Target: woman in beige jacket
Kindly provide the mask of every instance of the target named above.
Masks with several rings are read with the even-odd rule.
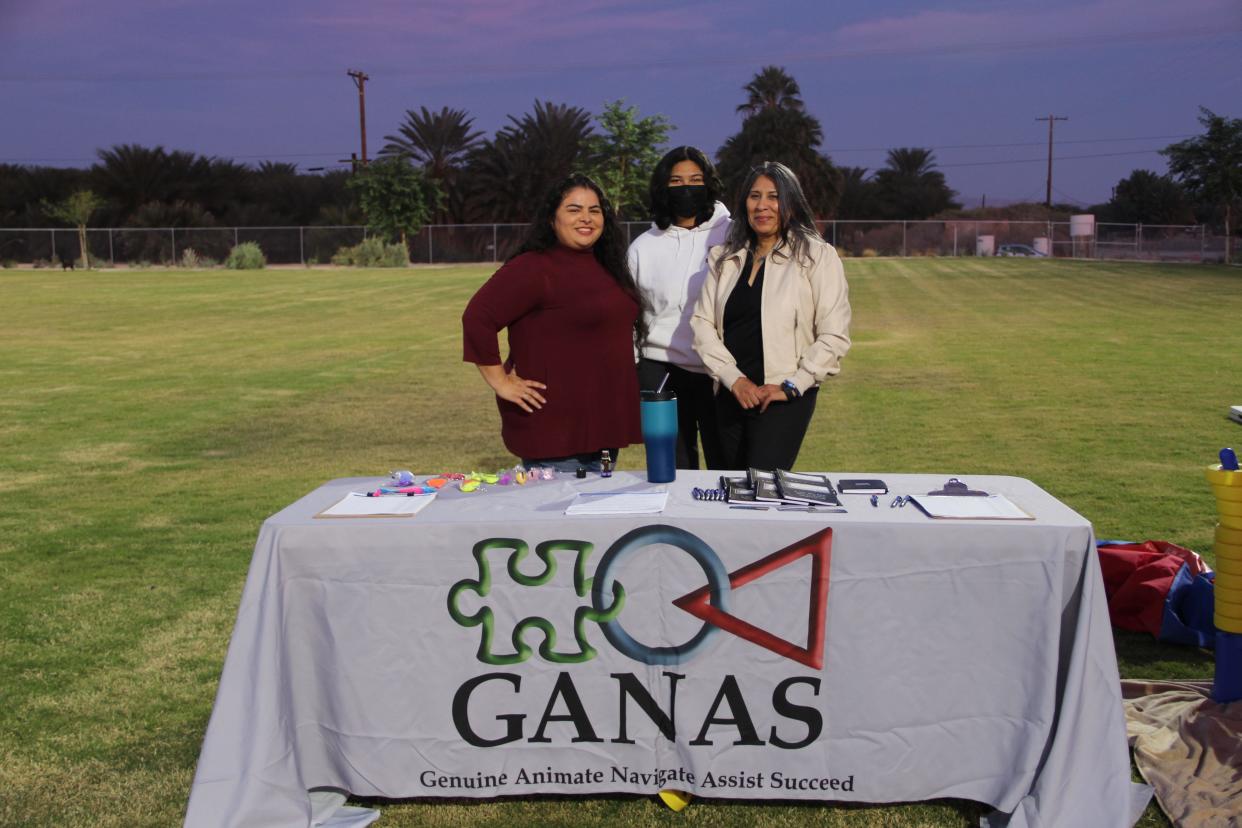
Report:
[[[781,163],[765,162],[751,171],[740,192],[731,230],[724,244],[713,249],[709,257],[709,271],[691,321],[695,349],[718,386],[716,398],[719,435],[728,468],[792,469],[814,410],[819,383],[840,371],[840,362],[850,347],[848,288],[839,256],[815,229],[813,216],[795,174]]]

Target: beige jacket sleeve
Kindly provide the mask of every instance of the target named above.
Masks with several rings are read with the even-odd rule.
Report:
[[[731,389],[733,385],[743,374],[737,367],[735,359],[725,346],[717,326],[717,319],[723,317],[723,308],[717,308],[718,304],[726,302],[731,288],[737,277],[736,271],[739,266],[735,260],[721,262],[723,246],[712,248],[708,256],[708,271],[690,322],[694,337],[693,348],[698,353],[710,375],[727,389]]]
[[[797,370],[791,379],[802,392],[840,371],[841,361],[851,346],[849,331],[851,312],[848,296],[848,288],[841,259],[832,246],[825,243],[815,251],[815,260],[807,275],[810,285],[813,305],[811,343],[797,355]]]

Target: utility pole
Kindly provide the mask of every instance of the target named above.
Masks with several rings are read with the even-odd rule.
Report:
[[[363,167],[368,165],[366,131],[365,98],[365,83],[369,80],[369,76],[361,70],[351,70],[346,71],[353,80],[359,93],[360,130],[361,136],[361,163]]]
[[[1068,117],[1050,115],[1049,116],[1034,119],[1038,121],[1049,121],[1047,185],[1046,198],[1046,206],[1050,208],[1052,205],[1052,173],[1053,151],[1053,127],[1055,121],[1067,121]]]

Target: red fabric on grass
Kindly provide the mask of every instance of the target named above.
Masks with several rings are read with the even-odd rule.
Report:
[[[1182,564],[1187,564],[1193,577],[1208,571],[1200,556],[1192,551],[1168,542],[1150,540],[1142,543],[1103,545],[1098,548],[1112,626],[1126,630],[1145,632],[1159,638],[1163,622],[1165,599]]]

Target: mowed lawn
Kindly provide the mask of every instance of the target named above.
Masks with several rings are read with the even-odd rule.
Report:
[[[464,303],[494,268],[475,266],[404,270],[114,271],[92,273],[0,270],[0,824],[30,826],[175,825],[182,815],[257,530],[264,518],[330,478],[409,468],[421,471],[494,469],[514,462],[500,443],[495,405],[473,366],[461,362],[459,319]],[[1006,260],[847,260],[854,316],[854,348],[823,396],[798,464],[804,469],[1018,475],[1032,479],[1094,522],[1099,537],[1168,539],[1209,555],[1216,512],[1202,471],[1223,445],[1242,444],[1242,427],[1226,420],[1227,405],[1242,403],[1242,271],[1219,267]],[[675,815],[647,797],[482,803],[385,803],[381,825],[662,824],[973,825],[982,807],[948,802],[893,807],[708,804]],[[1122,674],[1128,677],[1211,677],[1211,654],[1118,633]],[[641,449],[622,451],[621,468],[640,466]],[[1152,808],[1143,823],[1164,824]]]

